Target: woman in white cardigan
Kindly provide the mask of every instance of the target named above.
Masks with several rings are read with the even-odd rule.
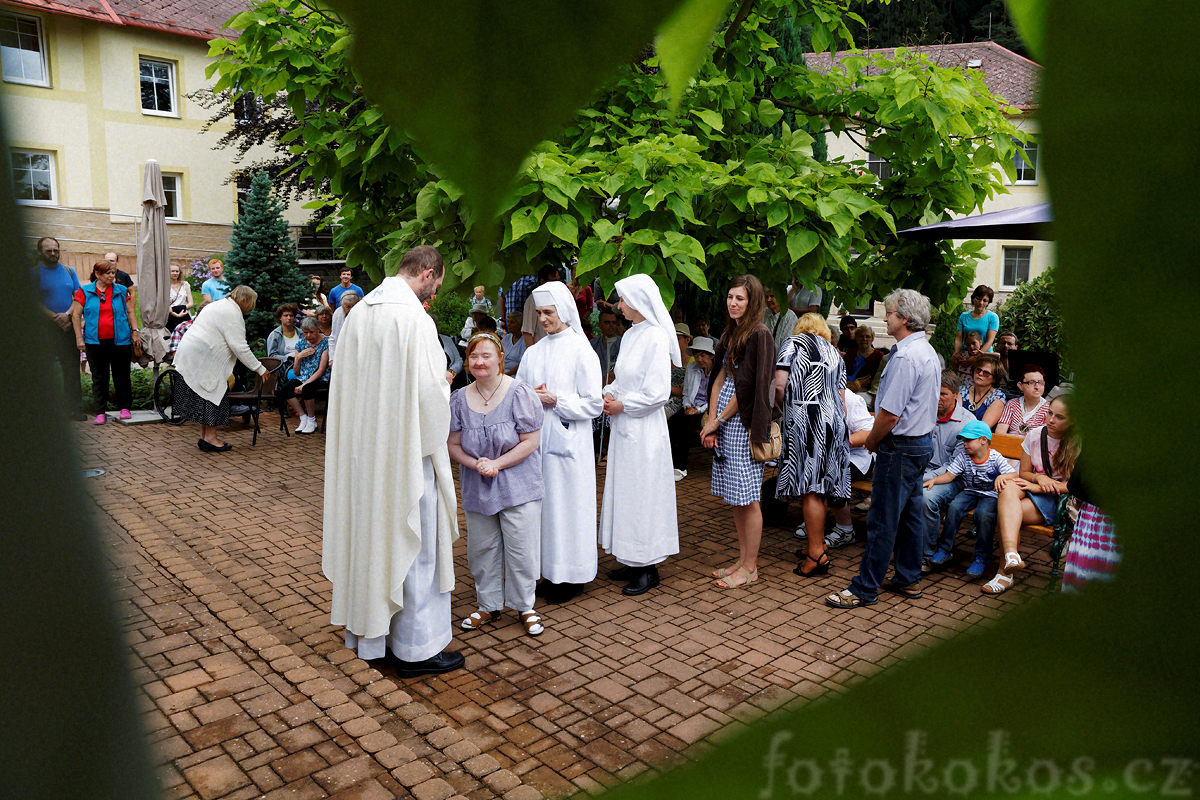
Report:
[[[178,378],[174,384],[174,408],[183,418],[201,423],[202,435],[198,442],[199,449],[206,452],[222,452],[230,450],[232,446],[218,439],[216,428],[228,424],[230,405],[227,395],[228,382],[235,360],[240,361],[250,370],[260,375],[267,370],[252,353],[246,339],[244,316],[256,306],[257,294],[253,289],[239,284],[226,298],[207,304],[198,315],[180,344],[174,358]]]

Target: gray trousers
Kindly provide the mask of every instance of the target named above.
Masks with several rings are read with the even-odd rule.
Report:
[[[493,516],[466,511],[468,564],[475,583],[479,609],[488,612],[501,610],[506,607],[519,612],[531,611],[534,606],[536,582],[540,574],[541,534],[541,499],[502,510]]]

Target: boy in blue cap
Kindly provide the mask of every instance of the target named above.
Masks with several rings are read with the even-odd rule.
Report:
[[[966,514],[973,509],[975,513],[976,542],[973,561],[966,571],[967,578],[973,579],[982,578],[992,551],[996,522],[997,494],[994,481],[1001,474],[1015,472],[1015,468],[1002,455],[990,449],[992,431],[987,424],[979,420],[971,420],[963,427],[958,436],[964,447],[954,454],[947,466],[947,471],[922,483],[925,489],[961,478],[964,488],[949,504],[937,549],[930,558],[930,564],[936,568],[944,567],[951,559],[956,535]]]

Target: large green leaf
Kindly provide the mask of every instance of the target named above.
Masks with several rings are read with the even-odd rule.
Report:
[[[552,235],[573,246],[578,245],[578,223],[574,217],[566,214],[556,214],[548,217],[546,221],[547,228]]]
[[[788,253],[793,263],[797,262],[816,247],[820,240],[819,234],[810,230],[794,229],[788,234],[786,242]]]
[[[714,29],[724,16],[730,0],[684,0],[661,26],[654,44],[670,94],[670,109],[676,109],[713,36]]]
[[[519,209],[513,213],[510,219],[512,230],[512,241],[516,241],[538,230],[548,209],[548,204],[544,202],[535,207],[528,207]]]
[[[462,188],[479,221],[475,236],[492,242],[496,228],[486,223],[492,219],[528,151],[539,141],[551,136],[620,64],[635,59],[652,37],[656,28],[680,5],[679,0],[537,0],[500,4],[486,0],[460,0],[448,3],[410,2],[396,3],[391,0],[330,0],[347,17],[355,34],[354,63],[369,98],[410,134],[414,149]]]

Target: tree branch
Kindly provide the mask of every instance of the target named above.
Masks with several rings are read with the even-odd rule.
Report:
[[[755,0],[743,0],[734,18],[731,22],[724,35],[723,40],[723,45],[714,52],[713,60],[715,64],[722,59],[736,37],[737,32],[748,17],[755,3]]]

